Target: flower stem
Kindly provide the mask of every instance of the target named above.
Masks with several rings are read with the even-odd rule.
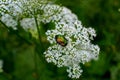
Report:
[[[34,53],[34,60],[35,72],[35,76],[33,76],[37,79],[35,80],[40,80],[39,75],[38,69],[38,65],[37,60],[38,62],[37,55],[38,54]]]
[[[39,40],[40,47],[41,45],[43,49],[42,49],[43,51],[44,47],[42,43],[42,38],[40,33],[40,29],[38,24],[37,17],[35,15],[34,17],[37,29],[38,35],[38,37],[40,41]],[[41,52],[43,52],[42,50]]]
[[[42,55],[44,48],[44,47],[42,43],[42,38],[40,32],[39,24],[38,23],[37,18],[38,17],[34,16],[35,21],[38,34],[38,39],[39,39],[38,43],[38,47],[41,46],[43,47],[40,48],[40,52]],[[38,67],[36,66],[38,66],[37,61],[37,54],[35,53],[34,55],[35,67],[36,70],[35,70],[38,76],[37,80],[40,80],[38,71]],[[38,53],[38,55],[39,55],[39,54]]]
[[[26,42],[30,45],[33,45],[32,42],[31,42],[28,40],[24,38],[16,31],[11,29],[5,24],[0,20],[0,22],[5,28],[14,33],[20,38]]]

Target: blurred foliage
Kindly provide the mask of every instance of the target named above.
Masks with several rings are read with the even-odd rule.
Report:
[[[90,26],[96,29],[97,31],[97,36],[93,42],[94,43],[99,45],[101,49],[100,55],[98,60],[96,61],[92,61],[83,65],[82,66],[82,67],[84,71],[82,75],[79,80],[120,80],[120,42],[119,44],[120,38],[120,13],[118,10],[120,7],[120,0],[57,0],[56,3],[67,7],[72,10],[73,14],[74,12],[82,22],[83,25],[88,27]],[[31,34],[26,32],[25,31],[21,29],[18,31],[11,31],[5,28],[4,25],[0,24],[0,59],[4,59],[4,64],[3,66],[4,72],[0,74],[0,80],[51,80],[73,80],[69,78],[68,78],[66,73],[65,68],[58,68],[52,64],[47,63],[44,58],[44,56],[42,53],[47,47],[49,45],[47,41],[46,43],[44,32],[47,30],[45,29],[41,29],[42,33],[41,32],[42,37],[42,41],[45,45],[45,49],[41,51],[40,52],[40,48],[43,46],[38,45],[39,41],[39,40],[32,39]],[[49,24],[45,25],[42,26],[49,26]],[[37,54],[35,58],[35,56],[36,52]],[[25,38],[23,40],[22,36],[23,37]]]

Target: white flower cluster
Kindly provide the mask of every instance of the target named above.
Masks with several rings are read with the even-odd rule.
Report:
[[[80,63],[81,63],[85,64],[84,63],[89,61],[93,59],[97,59],[99,54],[99,47],[97,45],[93,45],[90,41],[95,36],[96,36],[94,29],[90,28],[86,28],[82,27],[81,23],[79,22],[81,21],[75,20],[74,22],[73,20],[73,25],[69,25],[70,23],[69,24],[62,22],[62,23],[60,22],[56,23],[56,29],[52,30],[48,30],[46,33],[47,37],[48,36],[47,38],[52,45],[52,47],[51,45],[45,53],[44,51],[45,57],[46,57],[48,62],[52,62],[59,67],[63,67],[64,66],[68,67],[67,72],[69,73],[69,77],[75,78],[79,78],[80,74],[81,76],[82,69],[80,67]],[[65,46],[60,45],[55,38],[56,34],[57,35],[61,36],[65,38],[67,42],[67,45]],[[64,43],[64,38],[63,40],[61,39],[62,42],[60,43]]]
[[[17,28],[16,29],[17,23],[18,22],[14,20],[13,17],[7,14],[6,14],[2,16],[1,21],[2,21],[7,25],[5,26],[11,27],[16,30]]]
[[[0,72],[4,71],[3,70],[2,67],[3,69],[3,62],[4,61],[0,60]]]
[[[82,69],[80,67],[80,63],[84,63],[89,61],[93,59],[97,59],[99,54],[99,50],[100,50],[98,46],[91,43],[91,39],[92,41],[94,36],[95,37],[96,35],[95,30],[91,28],[86,28],[82,26],[80,21],[78,19],[76,15],[74,14],[68,9],[64,7],[62,7],[62,9],[60,13],[55,15],[51,16],[51,18],[47,19],[46,23],[47,22],[51,21],[55,22],[55,29],[51,30],[48,30],[46,33],[48,41],[53,45],[51,46],[50,46],[46,52],[44,52],[46,58],[48,62],[52,62],[59,67],[63,67],[64,66],[68,67],[67,72],[70,74],[67,76],[74,78],[79,78],[82,72]],[[57,36],[55,35],[62,36],[63,40],[61,38],[61,42],[59,43],[63,44],[64,43],[64,39],[66,39],[67,43],[66,47],[59,44],[58,43],[55,37]],[[49,20],[50,19],[52,20]]]
[[[46,31],[47,39],[51,44],[51,45],[44,53],[45,56],[47,61],[53,63],[59,67],[63,67],[63,66],[67,67],[68,76],[72,78],[79,78],[81,74],[83,71],[80,66],[80,63],[83,63],[88,62],[93,59],[97,59],[99,54],[99,50],[100,50],[98,46],[91,43],[91,41],[96,35],[95,30],[91,28],[87,28],[83,27],[81,23],[78,19],[76,15],[71,12],[70,10],[65,7],[61,7],[61,6],[49,3],[43,3],[42,1],[36,0],[11,0],[11,2],[12,4],[7,3],[7,6],[1,2],[0,3],[0,11],[1,16],[2,14],[1,21],[3,21],[8,27],[12,27],[13,29],[17,29],[18,22],[19,23],[21,24],[18,24],[24,28],[22,29],[24,29],[31,32],[31,33],[35,32],[37,36],[37,30],[36,26],[39,25],[40,25],[41,22],[45,23],[54,22],[55,24],[55,29]],[[10,15],[10,13],[15,13],[12,15]],[[37,19],[37,23],[36,21]]]
[[[41,1],[37,0],[4,0],[0,1],[0,20],[6,24],[6,26],[11,27],[15,30],[17,29],[17,26],[20,26],[27,31],[30,31],[35,38],[38,35],[36,26],[35,17],[37,21],[39,26],[40,26],[40,24],[41,22],[46,23],[50,22],[52,19],[52,17],[50,17],[58,13],[59,11],[60,13],[60,8],[61,10],[60,6],[57,5],[53,5],[52,3],[47,3],[47,0],[39,0]]]

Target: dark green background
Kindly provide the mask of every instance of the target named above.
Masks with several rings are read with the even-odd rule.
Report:
[[[81,65],[84,71],[82,75],[78,80],[120,80],[120,13],[118,10],[120,7],[120,0],[58,0],[56,3],[67,7],[72,10],[72,12],[76,14],[81,21],[83,26],[96,28],[95,29],[97,34],[97,36],[93,42],[94,44],[98,44],[100,47],[100,52],[99,59],[96,61],[92,61],[83,65]],[[19,31],[14,31],[11,29],[9,30],[4,27],[4,25],[0,24],[0,59],[4,59],[4,67],[3,65],[4,72],[0,74],[0,80],[37,80],[38,76],[40,80],[73,80],[69,78],[68,78],[66,70],[66,68],[58,68],[52,64],[49,64],[45,61],[44,56],[42,53],[45,49],[39,50],[43,47],[39,45],[39,40],[35,40],[35,39],[31,37],[30,33],[25,32],[23,29],[19,29]],[[42,34],[41,32],[42,37],[42,41],[44,44],[46,49],[49,44],[43,39],[47,36],[45,36],[43,31],[47,29],[42,29]],[[37,65],[37,74],[36,72],[34,56],[35,52],[37,55],[37,61],[36,59]],[[47,26],[49,25],[45,25],[43,26]]]

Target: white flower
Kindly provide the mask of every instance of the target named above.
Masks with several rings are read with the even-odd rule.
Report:
[[[44,52],[46,59],[49,63],[51,62],[58,66],[59,67],[67,67],[68,76],[72,78],[79,78],[81,74],[83,71],[80,67],[80,63],[84,63],[88,62],[93,59],[97,59],[99,54],[99,50],[100,50],[98,46],[91,43],[91,41],[96,35],[95,30],[92,28],[86,28],[82,26],[81,21],[79,21],[76,15],[71,12],[68,8],[57,5],[50,3],[44,3],[44,0],[12,0],[9,2],[6,1],[5,3],[0,2],[1,6],[0,4],[0,14],[2,15],[1,20],[9,27],[11,27],[16,30],[17,22],[20,22],[20,26],[22,26],[26,31],[30,31],[33,35],[34,36],[38,35],[36,26],[39,27],[41,22],[46,23],[52,22],[55,23],[55,29],[49,30],[46,32],[47,38],[47,39],[51,44],[51,46]],[[10,13],[13,13],[13,15],[10,15]],[[7,6],[4,4],[8,4]],[[37,19],[37,23],[36,21]]]
[[[20,23],[23,28],[23,29],[27,30],[32,29],[33,30],[37,30],[36,27],[33,27],[37,25],[36,24],[34,18],[23,18],[20,22]]]
[[[72,65],[74,66],[68,68],[67,71],[69,73],[68,76],[72,78],[79,78],[81,74],[81,73],[84,71],[80,69],[80,66],[79,66],[75,64],[76,65]]]
[[[62,10],[66,12],[60,12],[62,13],[57,15],[62,16],[59,21],[61,22],[55,22],[55,29],[46,31],[48,32],[46,32],[47,37],[48,35],[47,40],[53,45],[49,47],[46,52],[44,52],[46,58],[48,62],[52,62],[53,63],[59,67],[64,67],[62,66],[68,67],[67,71],[69,74],[68,76],[72,78],[79,78],[82,72],[82,70],[79,65],[82,63],[88,62],[93,59],[97,60],[99,53],[99,47],[97,45],[93,45],[90,41],[94,39],[92,38],[96,36],[95,30],[91,28],[86,28],[81,25],[81,23],[74,14],[71,13],[71,11],[65,8],[67,10]],[[62,14],[65,13],[64,15]],[[57,40],[56,38],[57,35]],[[69,13],[69,17],[68,15]]]
[[[80,66],[78,65],[81,63],[85,64],[83,63],[90,61],[92,59],[97,59],[98,57],[99,51],[99,47],[96,45],[94,45],[90,43],[90,39],[89,35],[90,35],[93,37],[92,33],[90,34],[89,33],[89,29],[85,28],[82,27],[80,31],[76,30],[78,29],[74,27],[70,28],[72,27],[67,27],[67,23],[65,26],[62,24],[58,24],[59,27],[55,28],[57,29],[52,30],[48,30],[48,32],[46,32],[46,35],[49,37],[47,38],[49,41],[53,46],[50,46],[46,52],[44,53],[46,58],[48,62],[52,62],[56,64],[59,67],[65,66],[69,68],[69,67],[73,69],[72,70],[74,70],[74,65]],[[75,69],[80,73],[74,73],[73,74],[71,70],[71,73],[69,73],[69,77],[76,78],[78,78],[81,74],[82,70],[80,69]],[[56,37],[55,39],[56,35],[60,36],[62,38],[60,38],[62,42],[57,42]],[[65,38],[67,42],[67,44],[68,45],[64,46],[61,44],[65,44],[64,41]],[[77,25],[80,26],[82,25]]]
[[[5,26],[11,27],[16,30],[17,29],[16,25],[17,27],[17,21],[14,20],[13,17],[7,14],[5,14],[5,15],[1,17],[1,21],[5,23],[7,25]]]
[[[8,1],[10,0],[4,0],[6,1],[1,1],[0,4],[0,18],[8,27],[12,27],[14,29],[18,29],[16,28],[15,28],[17,24],[16,22],[24,22],[22,21],[27,19],[25,18],[29,18],[30,20],[30,18],[32,19],[27,22],[26,21],[26,25],[30,25],[31,21],[32,23],[36,21],[33,20],[36,18],[38,22],[39,23],[43,22],[44,23],[48,23],[53,20],[56,21],[54,20],[59,18],[57,17],[55,18],[54,14],[55,15],[59,12],[60,12],[61,7],[60,6],[47,3],[47,0],[39,0],[41,1],[37,0],[12,0]],[[35,29],[36,25],[35,25],[29,28]],[[23,26],[23,27],[26,31],[26,28],[24,28],[23,23],[19,25]],[[6,18],[11,18],[10,20]],[[60,19],[60,16],[59,17]]]

